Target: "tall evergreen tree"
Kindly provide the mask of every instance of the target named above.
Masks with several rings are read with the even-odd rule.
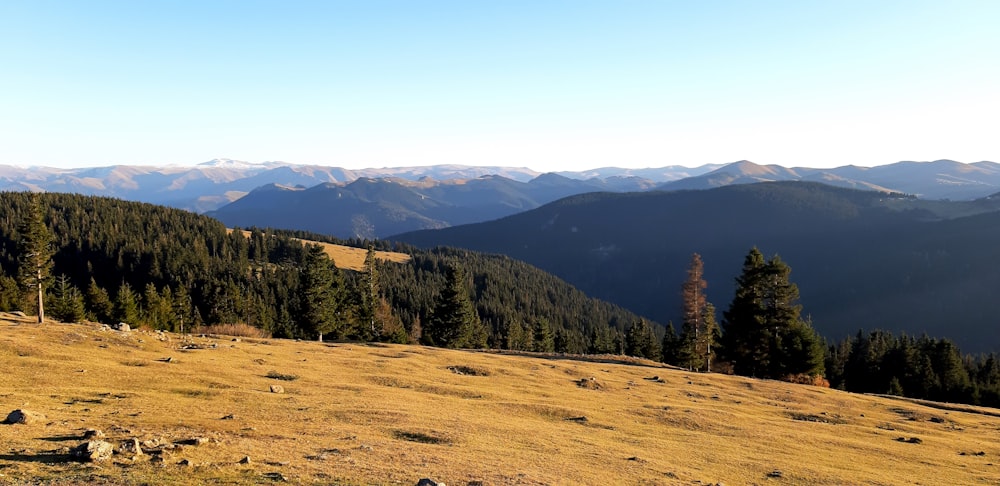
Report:
[[[127,281],[120,286],[116,295],[114,307],[114,319],[137,327],[140,316],[138,298]]]
[[[36,308],[38,323],[42,323],[44,319],[44,295],[50,276],[53,252],[51,245],[53,238],[45,223],[44,213],[39,194],[32,194],[29,201],[28,210],[19,228],[20,237],[18,247],[19,279],[28,296],[27,301],[33,301]]]
[[[447,280],[445,286],[436,300],[431,316],[423,330],[423,336],[426,343],[431,345],[454,348],[474,347],[480,345],[485,345],[485,338],[479,328],[482,326],[475,308],[472,303],[467,276],[463,268],[455,262],[450,262],[447,268]]]
[[[762,311],[765,289],[765,281],[764,270],[766,263],[764,255],[754,246],[745,258],[741,274],[736,279],[736,292],[728,310],[724,312],[724,321],[723,348],[725,357],[732,365],[736,374],[755,376],[763,374],[766,364],[768,348],[768,337],[764,327]]]
[[[339,270],[320,245],[309,245],[303,257],[301,278],[300,315],[303,327],[322,341],[325,334],[343,330],[345,322],[344,295],[344,283]]]
[[[362,326],[366,327],[365,333],[374,338],[379,336],[380,330],[384,326],[377,322],[378,307],[381,299],[376,254],[373,244],[369,244],[363,266],[360,285],[359,320]]]
[[[818,336],[809,324],[800,318],[801,306],[797,304],[799,295],[797,286],[789,281],[791,269],[777,256],[766,262],[760,251],[754,246],[746,257],[742,274],[737,279],[737,290],[729,309],[724,315],[725,323],[724,346],[726,357],[731,361],[736,374],[772,378],[781,378],[800,374],[823,375],[823,346]]]
[[[533,351],[546,353],[555,351],[555,335],[548,320],[544,318],[536,318],[534,328]]]

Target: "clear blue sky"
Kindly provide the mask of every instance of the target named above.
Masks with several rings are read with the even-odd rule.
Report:
[[[903,160],[1000,160],[1000,1],[847,0],[739,1],[690,0],[444,1],[77,1],[9,0],[0,3],[0,164],[66,167],[123,164],[192,164],[219,157],[258,162],[272,160],[359,168],[447,163],[524,166],[542,170],[572,170],[604,166],[647,167],[731,162],[741,159],[792,166],[878,165]]]

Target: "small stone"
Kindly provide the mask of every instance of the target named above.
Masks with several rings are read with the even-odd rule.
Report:
[[[163,440],[159,438],[153,438],[142,442],[142,447],[147,449],[151,449],[156,448],[163,445]]]
[[[83,434],[83,439],[87,440],[88,439],[97,439],[105,437],[105,433],[99,429],[95,429],[91,428],[86,430]]]
[[[221,420],[232,420],[236,417],[232,414],[228,414],[228,415],[221,417]]]
[[[150,460],[151,463],[156,464],[163,464],[164,462],[164,458],[160,455],[155,455],[157,456],[153,456]]]
[[[245,456],[239,461],[237,462],[240,464],[251,464],[251,459],[249,456]]]
[[[783,476],[783,472],[779,470],[773,470],[767,474],[767,477],[772,478],[782,478]]]
[[[278,472],[270,472],[263,474],[263,478],[264,477],[273,481],[284,482],[288,481],[286,477],[282,473]]]
[[[144,454],[143,453],[139,440],[136,438],[131,438],[126,440],[120,445],[119,450],[121,454],[126,455],[140,456]]]
[[[115,327],[114,325],[114,329],[120,332],[127,332],[131,331],[131,329],[130,325],[124,322],[119,322]]]
[[[270,385],[270,392],[273,393],[279,394],[284,393],[284,388],[280,385]]]
[[[240,338],[237,337],[232,339],[232,342],[239,342],[241,341]]]
[[[4,423],[9,424],[18,424],[31,425],[43,420],[46,418],[43,414],[26,410],[18,409],[9,413]]]
[[[428,478],[423,478],[418,481],[418,482],[416,486],[446,486],[445,483],[437,482]]]
[[[102,461],[112,457],[115,448],[109,443],[104,441],[96,440],[86,442],[78,446],[72,450],[72,455],[81,461],[94,462]]]

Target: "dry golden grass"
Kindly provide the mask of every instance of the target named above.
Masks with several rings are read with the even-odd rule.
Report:
[[[367,255],[367,250],[363,249],[308,240],[299,240],[307,243],[319,245],[323,247],[327,255],[331,257],[338,268],[358,271],[364,269],[364,262]],[[376,259],[398,263],[404,263],[409,261],[411,257],[404,253],[381,251],[376,251]],[[243,234],[247,237],[252,233],[243,230]],[[233,229],[226,229],[231,233]]]
[[[460,351],[400,345],[329,344],[278,340],[187,337],[138,332],[124,334],[84,324],[31,324],[29,320],[0,315],[0,413],[22,408],[47,415],[36,425],[0,425],[0,483],[254,484],[271,482],[277,472],[293,484],[411,484],[427,476],[454,486],[480,480],[484,484],[793,484],[997,484],[1000,480],[1000,417],[969,411],[944,410],[906,401],[777,382],[687,372],[645,365]],[[132,437],[176,442],[202,436],[210,442],[165,453],[162,465],[151,463],[148,455],[133,459],[120,455],[100,465],[65,462],[62,448],[78,445],[85,428],[103,429],[113,444]],[[285,394],[269,393],[269,385],[282,385]],[[921,444],[896,441],[918,437]],[[781,479],[767,476],[780,469]],[[247,455],[251,464],[237,463]]]

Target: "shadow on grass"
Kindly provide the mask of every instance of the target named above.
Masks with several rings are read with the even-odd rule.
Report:
[[[78,435],[66,435],[62,436],[42,437],[38,439],[41,440],[52,442],[75,441],[79,441],[87,439],[82,433]]]
[[[53,464],[76,462],[76,460],[71,454],[53,453],[23,454],[13,453],[15,454],[0,454],[0,461],[25,462]]]

